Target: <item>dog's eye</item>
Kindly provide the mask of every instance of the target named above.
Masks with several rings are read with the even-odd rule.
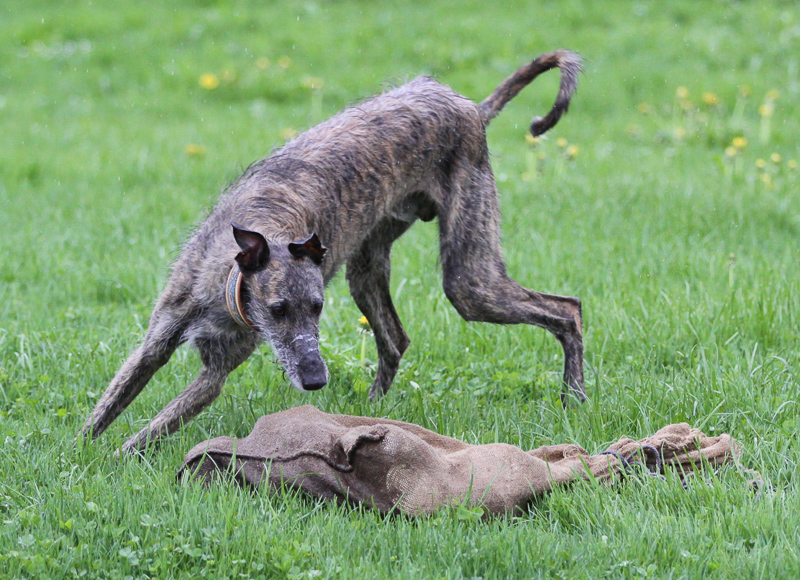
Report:
[[[323,304],[320,302],[316,303],[314,303],[311,308],[313,314],[320,314],[323,308]]]
[[[282,318],[286,316],[286,309],[284,305],[277,305],[279,306],[274,306],[270,308],[271,313],[274,317],[278,318]]]

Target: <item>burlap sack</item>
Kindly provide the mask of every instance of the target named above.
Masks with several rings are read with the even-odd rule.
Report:
[[[653,473],[661,473],[666,466],[676,467],[681,476],[705,465],[718,466],[730,461],[738,453],[729,434],[710,437],[684,423],[671,425],[641,441],[622,439],[602,454],[592,456],[575,444],[544,446],[528,452],[508,444],[471,445],[412,424],[386,419],[326,414],[311,406],[303,406],[259,418],[250,436],[240,439],[222,436],[196,445],[187,455],[178,476],[188,476],[209,482],[231,477],[244,486],[255,488],[267,482],[271,489],[285,484],[316,497],[362,503],[385,512],[396,510],[413,515],[426,514],[445,504],[467,500],[467,505],[479,505],[495,515],[522,510],[536,496],[556,487],[590,475],[600,481],[610,480],[633,463],[639,463]]]

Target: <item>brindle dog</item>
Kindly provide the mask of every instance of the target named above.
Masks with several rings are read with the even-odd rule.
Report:
[[[319,351],[318,326],[325,286],[344,263],[353,299],[374,330],[379,360],[370,398],[380,397],[389,389],[409,340],[390,300],[390,245],[417,220],[438,220],[444,292],[463,319],[504,324],[528,323],[548,329],[561,342],[565,357],[563,403],[584,401],[581,304],[577,298],[546,295],[522,287],[507,276],[500,245],[498,194],[491,168],[485,132],[488,122],[523,88],[541,73],[556,67],[562,69],[558,98],[546,117],[532,121],[531,132],[538,136],[553,127],[568,107],[582,64],[575,54],[561,50],[540,56],[518,70],[479,105],[430,78],[422,77],[349,108],[305,132],[267,158],[251,165],[227,191],[185,246],[154,309],[144,341],[125,362],[85,422],[81,435],[98,437],[133,400],[181,343],[192,342],[199,350],[203,367],[196,379],[123,447],[123,451],[140,450],[157,438],[174,431],[217,398],[228,374],[248,358],[263,339],[269,340],[291,383],[300,390],[317,390],[327,383],[328,373]]]

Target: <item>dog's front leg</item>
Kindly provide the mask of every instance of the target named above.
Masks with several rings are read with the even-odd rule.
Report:
[[[217,369],[204,367],[196,379],[179,395],[174,399],[150,422],[148,426],[127,441],[122,448],[123,453],[140,452],[160,438],[176,431],[216,399],[220,393],[228,374]]]
[[[78,436],[80,438],[96,438],[122,413],[139,394],[158,369],[167,362],[175,350],[183,341],[183,331],[185,327],[180,321],[156,311],[153,316],[143,344],[132,353],[118,372],[85,422]]]
[[[196,340],[204,366],[195,380],[152,419],[149,425],[127,441],[122,448],[123,453],[140,452],[160,438],[176,431],[214,401],[219,395],[229,373],[247,359],[256,347],[260,339],[254,332],[234,342],[223,342],[215,339],[209,340]]]

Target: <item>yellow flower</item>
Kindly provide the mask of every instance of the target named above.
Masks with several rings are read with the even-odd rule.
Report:
[[[715,105],[719,103],[719,98],[715,93],[711,92],[704,92],[702,97],[703,102],[708,105]]]
[[[363,330],[370,330],[370,325],[368,320],[366,316],[361,316],[359,320],[359,323]]]
[[[679,86],[676,90],[676,97],[679,99],[685,99],[687,98],[689,94],[689,90],[684,86]]]
[[[306,76],[301,83],[304,88],[311,89],[321,89],[324,85],[323,79],[316,77]]]
[[[565,152],[567,159],[573,159],[578,156],[579,151],[579,147],[575,145],[571,145],[567,147]]]
[[[637,138],[641,135],[642,131],[641,127],[635,124],[631,124],[626,127],[626,131],[631,138]]]
[[[767,92],[766,98],[773,101],[778,99],[779,97],[779,91],[776,89],[772,89]]]
[[[761,158],[760,158],[755,161],[756,168],[762,169],[765,168],[767,164],[765,160]]]
[[[205,89],[210,90],[216,89],[219,85],[219,80],[215,74],[211,73],[205,73],[200,76],[198,81],[200,86]]]
[[[763,117],[771,117],[774,112],[774,106],[771,101],[766,102],[759,106],[758,113]]]
[[[647,114],[651,111],[649,104],[642,102],[644,103],[640,103],[637,107],[638,111],[643,114]]]
[[[798,164],[797,160],[793,159],[790,159],[787,163],[787,167],[790,169],[794,170],[798,168]]]
[[[760,175],[760,179],[765,185],[770,186],[772,182],[772,179],[769,173],[763,173]]]
[[[556,140],[557,147],[562,148],[566,148],[568,143],[568,142],[566,138],[561,137]]]
[[[256,58],[256,63],[255,63],[257,68],[261,70],[265,70],[269,68],[271,64],[271,62],[269,58],[264,56]]]
[[[725,149],[725,153],[727,156],[732,157],[736,156],[738,152],[737,148],[733,146],[730,146]]]
[[[741,136],[737,136],[732,140],[732,144],[735,148],[739,149],[743,149],[747,144],[748,143],[746,138]]]
[[[532,146],[536,146],[543,140],[539,137],[535,137],[531,134],[530,133],[526,133],[525,138],[526,143]]]
[[[739,88],[739,95],[744,98],[747,98],[751,93],[751,87],[748,85],[741,85]]]
[[[277,61],[278,66],[285,70],[286,69],[287,69],[291,66],[292,60],[290,57],[284,55],[278,58]]]
[[[296,136],[298,132],[294,128],[290,127],[285,127],[279,132],[279,136],[285,140],[289,140]]]
[[[194,157],[201,157],[205,155],[206,151],[206,147],[198,144],[190,143],[185,146],[185,151],[187,155]]]
[[[773,163],[778,164],[781,162],[782,158],[780,154],[776,152],[771,154],[770,159]]]
[[[676,127],[673,132],[675,137],[679,139],[680,139],[684,138],[686,134],[686,130],[682,127]]]

